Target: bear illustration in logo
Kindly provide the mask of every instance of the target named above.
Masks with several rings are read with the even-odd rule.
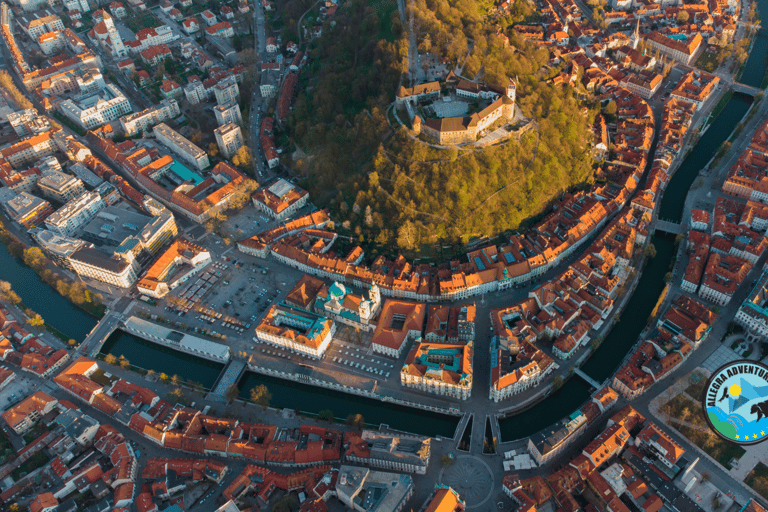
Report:
[[[768,417],[768,400],[762,402],[756,403],[751,406],[750,413],[757,414],[757,420],[755,421],[759,421],[764,417]]]

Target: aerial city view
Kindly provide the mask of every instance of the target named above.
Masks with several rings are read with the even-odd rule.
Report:
[[[768,512],[768,100],[767,0],[29,0],[0,1],[0,512]]]

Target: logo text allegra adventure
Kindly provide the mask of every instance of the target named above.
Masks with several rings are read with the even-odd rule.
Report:
[[[712,430],[727,441],[744,445],[755,444],[768,439],[768,366],[754,361],[740,360],[726,364],[713,373],[706,385],[702,404],[705,416]]]

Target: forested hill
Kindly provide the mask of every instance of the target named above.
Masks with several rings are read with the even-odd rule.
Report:
[[[519,0],[511,18],[491,21],[475,1],[416,0],[415,14],[420,49],[464,65],[463,76],[505,86],[508,77],[517,78],[517,101],[525,116],[536,119],[538,130],[532,130],[521,140],[481,150],[436,150],[411,138],[403,129],[393,136],[385,111],[392,102],[402,73],[407,71],[407,36],[400,21],[395,0],[377,0],[369,4],[361,0],[345,0],[334,18],[335,27],[324,29],[322,37],[311,44],[311,64],[300,76],[301,89],[289,121],[289,135],[309,157],[296,163],[307,178],[305,182],[317,203],[330,207],[336,218],[345,220],[336,228],[357,236],[370,254],[416,248],[441,240],[459,240],[495,234],[518,227],[528,218],[540,213],[565,190],[593,179],[590,151],[592,110],[579,105],[574,88],[549,84],[545,79],[554,72],[545,67],[549,52],[521,40],[509,29],[510,45],[505,48],[497,34],[510,23],[526,21],[535,15],[531,4]]]

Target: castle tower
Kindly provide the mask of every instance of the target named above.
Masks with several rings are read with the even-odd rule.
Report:
[[[514,103],[516,99],[516,85],[515,81],[511,78],[509,78],[508,81],[507,91],[507,95]]]

